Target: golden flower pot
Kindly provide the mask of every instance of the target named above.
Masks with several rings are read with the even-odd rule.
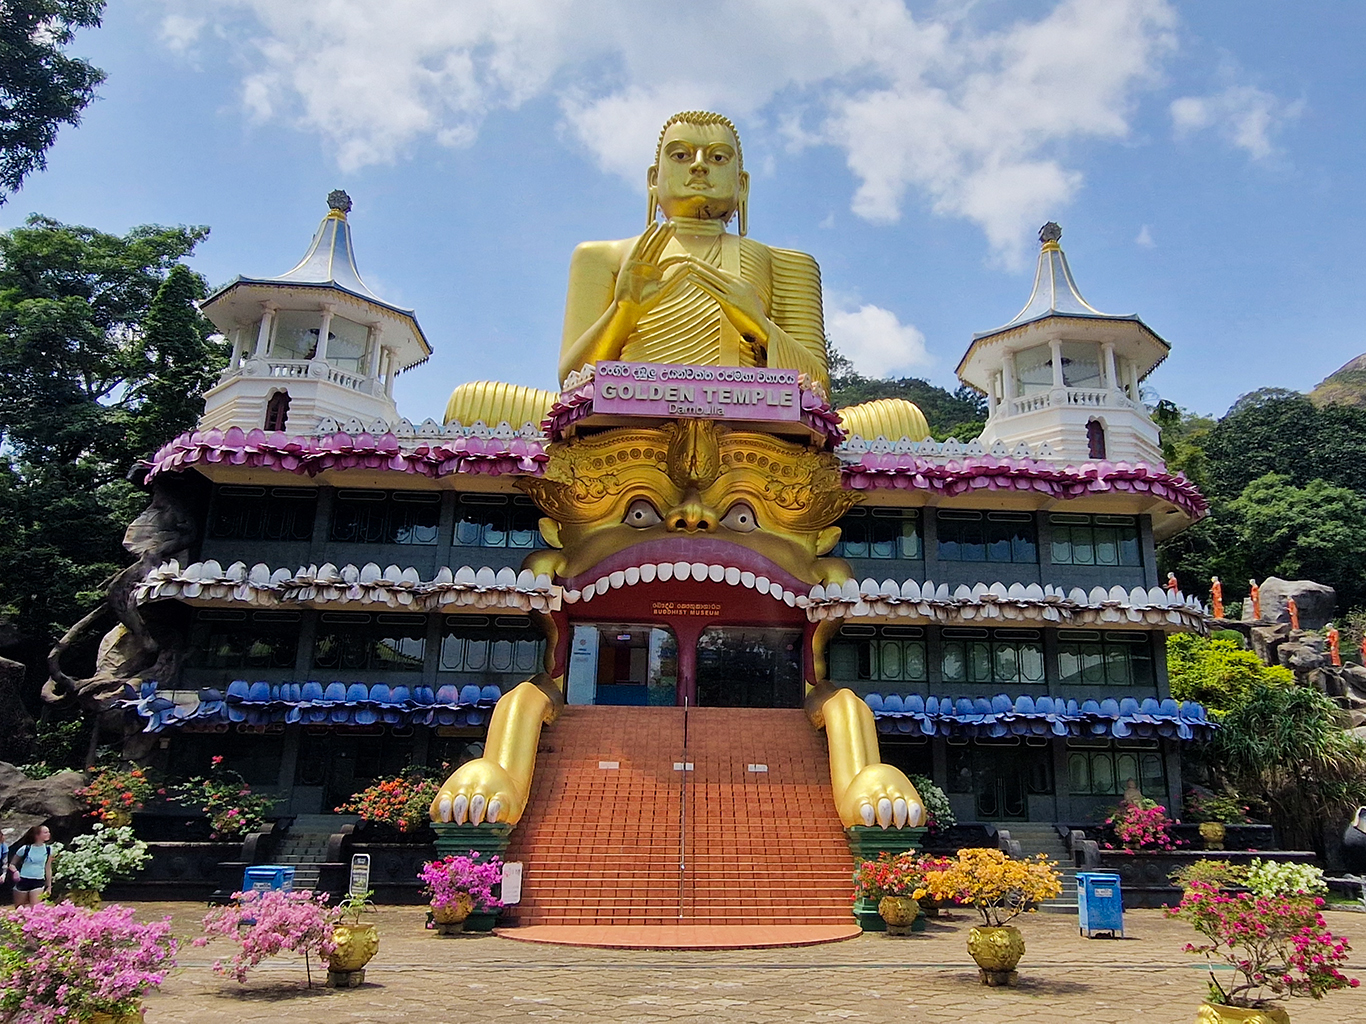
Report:
[[[117,1015],[101,1012],[94,1012],[81,1018],[82,1024],[144,1024],[144,1009],[140,1008],[134,1011]]]
[[[1019,929],[1012,926],[984,927],[975,927],[970,930],[967,944],[969,953],[978,965],[982,983],[994,987],[1012,985],[1016,978],[1016,967],[1025,952],[1025,942]]]
[[[98,910],[103,906],[99,891],[91,889],[71,889],[66,891],[62,898],[64,902],[69,902],[76,906],[91,910]]]
[[[440,935],[451,935],[462,931],[464,921],[468,918],[473,909],[473,900],[467,893],[459,893],[455,905],[438,907],[432,904],[433,921],[437,926],[437,930]]]
[[[892,936],[910,934],[911,926],[919,914],[919,903],[912,897],[888,895],[881,898],[878,904],[878,913],[887,925],[887,933]]]
[[[1197,1024],[1290,1024],[1289,1014],[1284,1008],[1275,1006],[1258,1009],[1237,1007],[1219,1004],[1203,1003],[1197,1013],[1196,1020]]]
[[[329,969],[333,972],[352,972],[359,971],[376,955],[379,945],[379,937],[376,925],[339,925],[333,928],[333,937],[337,948],[328,958]]]
[[[1226,826],[1219,822],[1203,822],[1198,825],[1198,830],[1206,850],[1223,850],[1226,834]]]
[[[104,823],[110,827],[120,827],[131,825],[132,821],[132,816],[131,812],[123,811],[109,811],[104,813]]]

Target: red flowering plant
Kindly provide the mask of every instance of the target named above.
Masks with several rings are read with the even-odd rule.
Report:
[[[480,862],[477,852],[471,851],[468,856],[449,855],[441,860],[425,862],[418,876],[429,893],[431,906],[438,909],[457,906],[462,895],[468,895],[475,911],[489,911],[502,907],[501,899],[493,895],[492,888],[501,882],[502,862],[496,855]]]
[[[388,824],[402,832],[417,831],[429,822],[429,809],[440,789],[440,782],[427,776],[425,768],[410,765],[397,776],[382,780],[353,796],[350,800],[335,808],[336,813],[355,813],[365,821]]]
[[[220,975],[230,975],[243,984],[249,971],[268,958],[287,952],[304,955],[307,983],[311,987],[310,953],[324,960],[337,949],[333,929],[341,920],[342,908],[327,906],[328,894],[324,892],[267,890],[233,893],[237,904],[211,909],[203,919],[204,936],[194,940],[193,945],[202,947],[216,937],[226,938],[240,947],[229,961],[217,960],[212,969]]]
[[[1360,982],[1341,973],[1351,947],[1347,941],[1329,932],[1320,910],[1325,901],[1281,896],[1262,897],[1251,894],[1225,895],[1210,883],[1195,881],[1189,885],[1179,905],[1166,911],[1167,916],[1189,922],[1206,941],[1186,944],[1185,952],[1204,956],[1210,964],[1209,1003],[1246,1008],[1263,1008],[1272,996],[1306,996],[1319,999],[1332,990],[1358,986]],[[1233,977],[1221,983],[1212,966],[1219,961],[1233,968]]]
[[[1158,805],[1144,807],[1125,803],[1104,824],[1111,826],[1123,850],[1173,850],[1179,845],[1170,830],[1174,822],[1167,816],[1165,807]],[[1114,849],[1113,845],[1106,843],[1106,849]]]
[[[952,861],[948,858],[930,858],[911,852],[895,855],[883,852],[876,860],[865,860],[860,863],[854,875],[855,888],[853,896],[855,900],[864,899],[878,900],[885,896],[897,896],[914,897],[918,890],[923,890],[926,883],[926,876],[929,872],[946,870]]]
[[[234,838],[259,830],[264,823],[266,815],[277,802],[275,798],[254,793],[239,773],[223,766],[224,757],[215,755],[211,761],[209,776],[196,776],[170,789],[174,797],[182,803],[200,807],[209,819],[214,839]]]
[[[98,769],[88,784],[76,791],[76,795],[84,798],[93,816],[101,821],[114,826],[130,824],[132,813],[142,809],[155,790],[155,786],[143,768],[135,767],[128,770],[109,768]]]

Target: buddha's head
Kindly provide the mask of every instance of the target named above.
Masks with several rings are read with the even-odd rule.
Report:
[[[684,420],[654,429],[623,428],[552,445],[545,476],[518,481],[546,513],[540,528],[551,549],[531,556],[526,567],[549,574],[569,590],[579,590],[603,577],[636,569],[629,578],[650,582],[661,563],[703,563],[746,583],[760,578],[802,596],[815,584],[841,583],[850,577],[850,567],[842,559],[825,557],[839,540],[838,518],[862,497],[841,487],[835,457],[761,433],[734,431],[708,421]]]
[[[748,198],[749,176],[744,170],[741,146],[737,130],[730,120],[721,115],[709,112],[690,111],[676,114],[665,123],[659,139],[655,163],[647,172],[651,222],[658,209],[669,219],[683,217],[727,222],[739,212],[741,234],[745,233],[745,210]]]

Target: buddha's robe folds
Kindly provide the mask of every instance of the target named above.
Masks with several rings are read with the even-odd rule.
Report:
[[[824,333],[819,266],[811,256],[798,251],[770,247],[736,234],[722,233],[704,241],[704,250],[695,244],[685,249],[678,239],[671,241],[664,255],[690,251],[712,265],[741,277],[755,287],[767,315],[777,328],[763,345],[747,341],[726,317],[716,300],[693,282],[685,283],[643,315],[623,346],[618,358],[629,361],[696,365],[755,366],[796,369],[828,385],[828,364]],[[587,253],[582,246],[571,266],[570,296],[566,314],[565,345],[569,346],[612,301],[617,269],[601,249]],[[629,252],[632,240],[616,243],[587,243],[590,247],[609,246],[618,253]]]

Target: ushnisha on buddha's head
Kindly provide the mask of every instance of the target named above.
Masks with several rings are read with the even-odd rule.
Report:
[[[668,219],[687,218],[728,222],[739,213],[739,234],[746,232],[746,211],[749,189],[749,175],[743,170],[743,155],[737,130],[729,118],[710,112],[688,111],[673,115],[664,125],[658,143],[655,164],[646,172],[649,195],[649,222],[653,223],[659,211]]]

